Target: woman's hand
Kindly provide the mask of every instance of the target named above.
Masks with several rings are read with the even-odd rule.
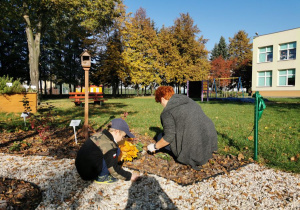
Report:
[[[158,149],[155,148],[155,144],[151,143],[153,144],[149,144],[147,147],[148,151],[152,153],[153,153]]]

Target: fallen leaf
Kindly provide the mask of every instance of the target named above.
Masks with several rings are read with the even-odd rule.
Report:
[[[239,162],[240,161],[244,159],[244,155],[241,153],[239,153],[238,158]]]

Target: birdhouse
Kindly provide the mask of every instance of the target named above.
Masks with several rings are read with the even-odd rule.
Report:
[[[91,66],[91,55],[86,51],[88,50],[84,50],[84,52],[80,55],[81,57],[81,64],[83,68],[90,68]]]

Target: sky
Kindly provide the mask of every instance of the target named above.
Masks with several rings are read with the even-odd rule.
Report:
[[[156,28],[160,29],[163,25],[167,27],[174,25],[175,19],[179,18],[181,13],[185,14],[189,13],[194,22],[194,25],[197,25],[201,32],[197,35],[209,40],[206,44],[206,48],[210,51],[213,49],[214,45],[218,43],[222,35],[225,39],[227,44],[229,44],[229,37],[233,38],[238,31],[243,30],[247,33],[249,38],[251,38],[251,42],[256,33],[263,35],[272,33],[296,28],[300,28],[300,0],[289,0],[285,1],[281,0],[124,0],[124,3],[127,7],[127,13],[130,12],[134,13],[141,7],[146,10],[147,17],[154,21]]]

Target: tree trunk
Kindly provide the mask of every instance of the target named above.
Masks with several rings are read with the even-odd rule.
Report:
[[[121,81],[121,96],[122,94],[122,85],[123,87],[122,79]]]
[[[113,79],[112,82],[112,93],[113,97],[116,97],[117,91],[117,83],[115,79]]]
[[[60,89],[59,94],[61,96],[63,92],[62,88],[63,90],[63,84],[62,83],[58,84],[60,85]]]
[[[136,94],[136,96],[139,96],[139,85],[137,83],[135,86]]]
[[[23,16],[26,22],[26,32],[28,45],[29,57],[29,61],[30,75],[31,85],[37,86],[36,87],[37,93],[39,93],[39,65],[40,49],[41,29],[42,24],[40,19],[37,25],[37,30],[34,36],[29,16],[25,15]],[[39,102],[39,94],[38,96],[38,104]]]
[[[44,84],[44,93],[46,97],[48,95],[47,90],[47,81],[45,79]]]
[[[150,85],[150,91],[152,97],[153,95],[153,87],[154,86]]]
[[[42,80],[39,80],[40,94],[41,95],[43,95],[43,89],[42,84]]]
[[[52,87],[53,89],[52,82],[52,78],[50,81],[50,93],[48,94],[52,95]]]

